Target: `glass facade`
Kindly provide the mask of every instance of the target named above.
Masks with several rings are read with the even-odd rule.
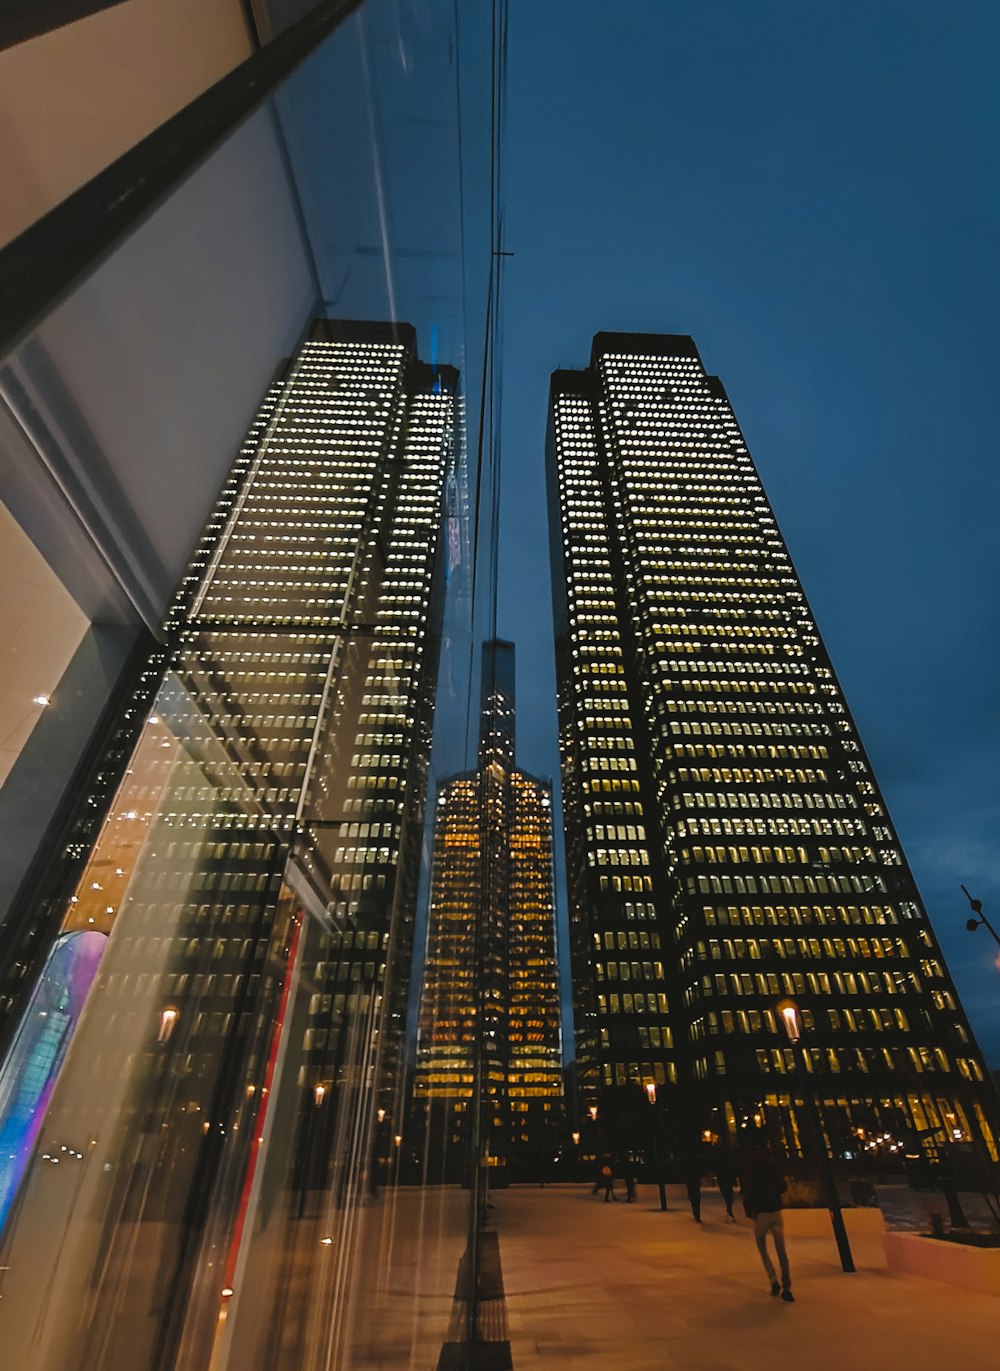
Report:
[[[495,510],[498,483],[499,173],[503,60],[496,9],[460,15],[451,2],[254,3],[255,48],[241,0],[215,0],[200,43],[177,6],[118,6],[97,20],[110,43],[88,48],[86,22],[13,50],[12,125],[31,131],[31,151],[54,149],[42,188],[28,156],[11,184],[12,233],[28,228],[6,270],[0,426],[7,584],[27,587],[5,607],[0,873],[0,1337],[12,1363],[48,1367],[322,1367],[446,1359],[480,1336],[478,1279],[485,1198],[467,1149],[436,1185],[409,1116],[436,795],[444,778],[475,767],[477,732],[469,703],[477,643],[494,614]],[[72,114],[98,86],[119,113],[96,142]],[[123,83],[106,63],[128,24],[137,36]],[[80,185],[80,202],[38,219]]]
[[[25,1313],[45,1292],[49,1253],[39,1227],[63,1231],[74,1256],[56,1277],[60,1298],[82,1308],[96,1262],[101,1272],[87,1335],[111,1360],[153,1365],[162,1356],[249,1359],[241,1339],[256,1336],[256,1319],[286,1299],[273,1254],[311,1241],[318,1209],[331,1242],[345,1244],[349,1197],[372,1195],[400,1163],[386,1142],[403,1120],[403,1050],[447,559],[447,502],[455,487],[456,374],[420,363],[409,327],[318,320],[261,407],[181,586],[166,629],[167,648],[152,657],[146,674],[163,678],[109,815],[66,908],[63,929],[3,1071],[0,1128],[11,1144],[0,1199],[9,1218],[6,1343],[39,1366],[61,1366],[76,1346],[68,1324],[46,1322],[39,1348],[27,1350],[38,1326]],[[238,1317],[243,1279],[253,1282],[253,1316]],[[73,1221],[80,1206],[107,1217],[102,1227]],[[329,1264],[298,1272],[307,1283],[327,1280]],[[302,1342],[286,1351],[300,1365]],[[142,711],[148,683],[131,708]]]
[[[686,336],[597,334],[588,371],[554,373],[547,457],[579,1086],[585,1102],[624,1109],[636,1085],[662,1084],[681,1150],[700,1137],[727,1134],[769,1109],[791,1152],[798,1151],[796,1058],[775,1006],[790,996],[802,1011],[804,1065],[824,1104],[827,1135],[837,1153],[860,1152],[872,1136],[889,1135],[895,1146],[931,1150],[953,1140],[974,1143],[996,1156],[984,1069],[850,713],[725,392]]]

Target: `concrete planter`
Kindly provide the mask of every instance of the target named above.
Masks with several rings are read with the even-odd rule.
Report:
[[[788,1236],[797,1238],[816,1237],[829,1237],[832,1233],[830,1214],[826,1208],[786,1208],[782,1211],[785,1230]],[[884,1218],[878,1207],[842,1209],[842,1213],[849,1238],[884,1234]]]
[[[914,1274],[981,1293],[1000,1297],[1000,1248],[979,1248],[907,1233],[886,1232],[884,1238],[887,1267],[891,1270]]]

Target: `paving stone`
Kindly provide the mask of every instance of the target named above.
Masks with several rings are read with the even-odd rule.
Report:
[[[515,1371],[557,1367],[578,1371],[772,1371],[776,1365],[807,1367],[811,1371],[879,1371],[903,1361],[908,1371],[939,1371],[960,1353],[962,1365],[976,1369],[996,1364],[1000,1300],[886,1270],[880,1237],[876,1233],[853,1240],[856,1274],[842,1273],[832,1236],[788,1239],[796,1304],[771,1299],[747,1219],[727,1225],[720,1198],[706,1192],[700,1227],[673,1196],[668,1214],[641,1203],[606,1207],[584,1188],[556,1186],[544,1189],[514,1187],[494,1197],[493,1221],[498,1234]]]

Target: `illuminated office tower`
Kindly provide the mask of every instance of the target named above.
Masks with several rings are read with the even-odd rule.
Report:
[[[992,1150],[990,1094],[982,1063],[862,745],[730,405],[718,379],[706,375],[693,341],[687,336],[597,334],[588,371],[554,373],[547,449],[558,687],[579,1085],[585,1105],[636,1098],[635,1084],[663,1084],[689,1137],[769,1110],[792,1150],[798,1148],[793,1051],[775,1005],[791,997],[801,1009],[805,1061],[825,1107],[826,1129],[849,1153],[874,1135],[935,1142],[983,1136]]]
[[[88,1157],[88,1201],[100,1212],[140,1219],[134,1263],[122,1229],[109,1230],[101,1269],[117,1273],[146,1323],[118,1333],[109,1299],[104,1337],[135,1339],[135,1364],[147,1364],[140,1345],[177,1346],[192,1322],[214,1328],[220,1277],[199,1283],[214,1251],[236,1256],[255,1169],[278,1192],[349,1194],[364,1186],[377,1107],[398,1119],[412,934],[438,659],[446,491],[454,453],[455,372],[420,364],[410,327],[318,320],[259,412],[202,538],[168,621],[162,684],[116,799],[67,908],[59,963],[37,1003],[62,1004],[63,1040],[50,1043],[31,1028],[15,1042],[0,1087],[23,1134]],[[84,935],[76,960],[94,985],[76,1032],[67,936]],[[18,1222],[29,1223],[49,1173],[36,1160]]]
[[[471,1107],[479,1088],[492,1163],[523,1176],[541,1174],[562,1117],[559,993],[555,946],[551,787],[517,768],[515,752],[515,673],[513,644],[496,641],[484,644],[478,770],[446,781],[439,790],[435,822],[426,961],[413,1097],[427,1137],[430,1175],[457,1173],[471,1138]]]

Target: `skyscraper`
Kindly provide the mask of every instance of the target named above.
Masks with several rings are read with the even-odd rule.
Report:
[[[416,1112],[425,1131],[431,1176],[457,1174],[464,1148],[473,1142],[473,1100],[480,1098],[492,1162],[522,1175],[539,1175],[561,1119],[562,1097],[558,978],[555,951],[551,786],[516,767],[514,646],[496,641],[484,644],[478,770],[449,779],[439,790],[435,821],[427,947],[414,1091]]]
[[[43,980],[42,1017],[60,1008],[61,1043],[40,1040],[30,1012],[0,1082],[21,1127],[88,1166],[79,1181],[96,1212],[137,1221],[131,1235],[109,1221],[101,1261],[109,1300],[98,1299],[91,1333],[103,1346],[124,1338],[141,1365],[149,1348],[178,1347],[198,1329],[210,1339],[228,1271],[204,1284],[205,1263],[238,1261],[255,1173],[264,1177],[270,1194],[355,1193],[364,1183],[376,1105],[397,1119],[414,912],[437,668],[446,482],[454,454],[455,374],[419,363],[410,327],[320,320],[264,401],[178,593],[153,670],[164,676],[126,775],[66,912],[64,934]],[[52,1225],[70,1199],[38,1158],[26,1181],[13,1242],[30,1286],[38,1212]],[[74,1037],[66,941],[88,938],[82,959],[95,985]],[[53,1326],[42,1364],[58,1365],[75,1350]],[[119,1297],[145,1312],[126,1329],[113,1319]],[[73,1233],[84,1269],[90,1239]]]
[[[831,1137],[848,1153],[887,1133],[899,1147],[922,1140],[925,1152],[950,1139],[981,1140],[995,1157],[993,1093],[865,752],[723,387],[705,372],[691,337],[601,333],[594,338],[590,368],[553,374],[547,450],[558,688],[579,1086],[586,1101],[625,1099],[632,1085],[653,1082],[669,1087],[683,1131],[726,1130],[765,1110],[793,1152],[798,1149],[795,1058],[775,1005],[788,996],[801,1008],[805,1060]]]

